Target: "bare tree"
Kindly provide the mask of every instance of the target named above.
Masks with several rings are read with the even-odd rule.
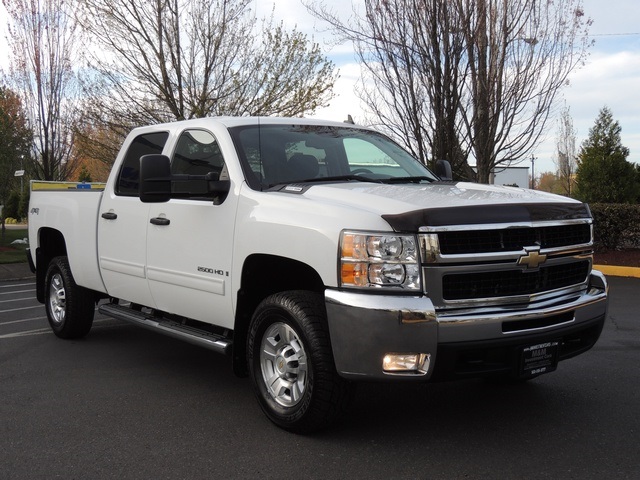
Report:
[[[576,136],[576,131],[573,125],[573,120],[571,116],[569,107],[565,106],[562,111],[558,120],[557,141],[557,147],[555,163],[557,168],[558,183],[560,186],[560,192],[564,195],[570,196],[572,192],[572,188],[577,167]]]
[[[332,89],[336,76],[333,64],[322,55],[319,45],[311,42],[298,31],[287,32],[281,24],[274,26],[272,17],[259,23],[250,11],[250,0],[82,0],[79,18],[83,26],[100,46],[100,51],[90,53],[90,66],[98,73],[90,76],[87,85],[93,103],[87,107],[92,119],[106,119],[112,128],[126,130],[130,125],[176,120],[213,115],[304,115],[325,104],[332,96]]]
[[[557,94],[566,82],[568,74],[584,60],[589,44],[586,33],[591,22],[584,17],[580,0],[415,0],[364,0],[364,13],[355,12],[350,19],[332,12],[323,5],[307,0],[306,5],[312,13],[328,22],[342,38],[353,42],[365,71],[364,83],[371,86],[362,97],[375,116],[424,161],[423,150],[433,159],[442,154],[441,139],[447,139],[449,146],[444,150],[454,165],[459,165],[458,156],[464,157],[463,163],[468,164],[469,155],[477,164],[477,180],[486,184],[494,168],[523,161],[544,131]],[[470,168],[461,173],[469,177]],[[409,125],[403,129],[397,126],[404,123]],[[379,91],[375,97],[369,92]]]
[[[473,175],[467,164],[468,146],[459,116],[461,98],[459,94],[466,67],[463,63],[464,47],[461,35],[451,35],[456,21],[445,1],[406,0],[388,1],[366,0],[364,4],[365,13],[361,15],[356,10],[347,20],[342,12],[334,12],[317,2],[304,2],[311,12],[334,27],[340,41],[352,41],[364,75],[355,91],[373,116],[368,122],[377,125],[401,141],[417,159],[426,164],[431,160],[446,158],[452,163],[456,172]]]
[[[75,49],[81,42],[70,10],[73,6],[64,0],[2,0],[10,18],[8,37],[11,64],[7,78],[10,84],[20,93],[34,136],[33,155],[29,157],[32,177],[48,180],[65,179],[74,166],[71,155],[75,124],[77,120],[78,85],[74,71]]]

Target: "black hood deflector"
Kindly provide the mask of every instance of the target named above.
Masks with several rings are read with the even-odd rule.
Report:
[[[420,227],[436,227],[460,225],[496,224],[583,219],[591,218],[590,210],[587,204],[579,203],[550,203],[524,204],[477,205],[453,207],[445,207],[417,210],[395,215],[381,215],[396,232],[417,232]]]

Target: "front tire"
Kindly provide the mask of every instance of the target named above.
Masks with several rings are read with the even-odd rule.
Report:
[[[281,428],[298,433],[309,433],[326,426],[341,414],[347,405],[349,384],[337,374],[334,364],[322,295],[301,291],[291,291],[271,295],[258,306],[253,316],[249,331],[247,346],[248,363],[254,390],[261,408],[270,420]]]
[[[72,276],[67,257],[60,256],[53,258],[47,270],[45,278],[45,303],[47,316],[49,324],[56,336],[66,339],[82,338],[88,334],[92,326],[95,308],[94,296],[91,291],[77,285]]]

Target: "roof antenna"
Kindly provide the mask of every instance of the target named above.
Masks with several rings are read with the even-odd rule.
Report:
[[[351,114],[348,114],[347,119],[343,122],[346,123],[351,124],[355,124],[355,123],[353,119]]]
[[[258,152],[260,168],[260,172],[263,172],[263,154],[261,138],[262,134],[261,127],[260,116],[257,116],[258,136]],[[263,177],[264,176],[260,175],[260,191],[264,191],[264,186]]]

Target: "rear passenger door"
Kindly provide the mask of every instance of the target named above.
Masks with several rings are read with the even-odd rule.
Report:
[[[141,202],[139,198],[139,160],[142,155],[161,153],[168,138],[168,132],[156,132],[138,135],[131,143],[127,150],[113,186],[104,192],[98,222],[98,247],[100,267],[104,282],[109,294],[114,297],[152,307],[154,303],[149,288],[146,276],[146,240],[150,204]]]
[[[231,180],[231,190],[225,198],[206,197],[184,198],[174,198],[166,203],[150,204],[149,217],[147,224],[147,272],[150,288],[156,307],[163,311],[226,327],[233,328],[231,285],[232,246],[237,204],[233,179],[229,179],[227,168],[216,138],[209,131],[201,129],[187,129],[181,133],[172,156],[172,174],[204,175],[212,171],[216,180]],[[173,189],[176,194],[193,191],[188,181],[173,184]]]

